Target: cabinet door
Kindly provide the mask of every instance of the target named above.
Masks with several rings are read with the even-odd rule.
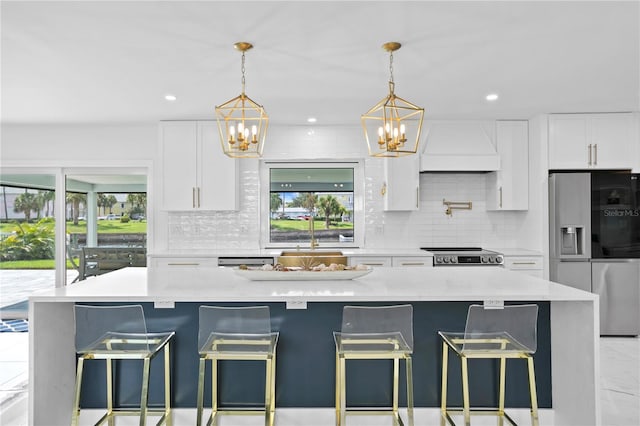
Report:
[[[549,116],[549,169],[584,169],[589,167],[589,115],[585,114],[560,114]]]
[[[388,267],[392,266],[392,258],[384,256],[353,256],[349,258],[349,262],[350,266],[355,266],[361,264],[372,267]]]
[[[386,158],[384,167],[385,171],[384,208],[385,211],[407,211],[418,210],[419,206],[419,155],[408,155],[408,156],[396,158]]]
[[[598,114],[592,116],[591,125],[591,138],[590,143],[592,147],[592,166],[599,169],[618,169],[622,168],[627,169],[634,167],[634,148],[633,131],[634,119],[632,114],[621,113],[617,114]]]
[[[487,210],[528,210],[528,121],[496,121],[496,130],[497,150],[500,156],[500,171],[488,173],[487,198]]]
[[[238,169],[238,160],[229,157],[224,154],[219,140],[217,122],[198,122],[198,159],[197,163],[198,171],[198,177],[196,207],[202,210],[238,210],[239,206]]]
[[[392,267],[415,267],[417,266],[422,267],[433,267],[433,257],[429,256],[401,256],[403,257],[394,256],[392,259]]]
[[[160,144],[162,200],[161,204],[163,210],[191,210],[195,207],[196,177],[196,148],[197,134],[195,122],[163,122],[160,126]]]

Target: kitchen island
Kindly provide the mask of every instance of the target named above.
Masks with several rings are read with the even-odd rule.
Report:
[[[440,346],[436,330],[463,330],[467,307],[471,302],[500,301],[507,303],[535,302],[540,306],[539,347],[535,357],[540,407],[552,409],[555,424],[587,425],[600,423],[599,395],[598,302],[597,296],[544,280],[498,268],[459,267],[441,268],[378,268],[358,279],[329,281],[249,281],[228,268],[208,267],[185,267],[163,269],[129,268],[113,272],[66,287],[37,294],[30,298],[30,424],[68,424],[75,376],[75,357],[73,339],[73,303],[100,304],[141,303],[149,320],[149,330],[172,329],[177,331],[173,363],[173,395],[175,407],[193,407],[197,375],[197,309],[200,304],[233,305],[267,304],[271,307],[273,328],[282,334],[278,348],[277,407],[331,407],[333,403],[333,376],[334,350],[331,331],[339,329],[342,306],[346,304],[377,305],[411,303],[414,307],[414,365],[415,403],[417,407],[437,407],[439,402]],[[517,385],[507,387],[509,406],[528,407],[526,382],[520,382],[521,371],[515,364],[511,376]],[[83,407],[99,407],[103,398],[98,390],[103,384],[103,373],[97,367],[93,373],[94,389],[84,389]],[[494,375],[490,368],[478,367],[478,385],[493,399]],[[354,385],[353,396],[374,387],[366,379]],[[221,385],[233,396],[238,387],[223,375]],[[452,375],[450,398],[456,393],[456,379]],[[377,400],[380,395],[366,394],[366,400]],[[372,376],[365,371],[359,373],[358,380]],[[126,401],[126,391],[117,397]],[[253,375],[249,369],[246,380]]]

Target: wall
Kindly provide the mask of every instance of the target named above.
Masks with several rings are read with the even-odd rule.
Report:
[[[541,242],[529,240],[540,235],[528,212],[487,212],[485,208],[485,175],[473,173],[421,174],[420,210],[413,212],[383,212],[379,189],[383,181],[382,160],[368,157],[360,126],[271,126],[264,154],[265,160],[312,159],[365,159],[365,246],[372,248],[396,248],[445,245],[463,245],[509,247],[537,247]],[[153,163],[157,144],[157,125],[3,125],[0,140],[2,166],[87,166],[102,165],[125,166],[142,163]],[[154,212],[158,219],[154,231],[154,250],[238,248],[259,248],[259,164],[257,160],[242,160],[240,171],[241,209],[237,212],[173,213]],[[473,201],[472,211],[455,211],[451,217],[444,214],[442,198],[458,201]]]
[[[366,147],[361,128],[356,126],[323,128],[319,126],[271,127],[264,153],[265,160],[307,159],[342,159],[365,158],[365,247],[370,248],[399,248],[447,245],[510,247],[529,247],[531,243],[520,236],[528,212],[486,212],[485,187],[486,175],[482,173],[436,173],[420,174],[420,210],[413,212],[384,212],[380,189],[383,179],[383,160],[368,157]],[[227,247],[246,249],[260,248],[259,217],[259,165],[257,161],[242,161],[240,172],[241,207],[239,212],[169,213],[167,222],[169,230],[167,241],[158,246],[158,250],[222,249]],[[473,201],[472,211],[455,211],[451,217],[444,214],[443,198],[458,201]],[[536,230],[531,235],[540,235]]]

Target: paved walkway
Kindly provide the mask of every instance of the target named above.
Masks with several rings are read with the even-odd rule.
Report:
[[[55,270],[0,270],[0,307],[11,305],[28,299],[31,294],[37,291],[45,289],[50,289],[55,287]],[[77,275],[77,271],[71,270],[67,272],[69,284]]]

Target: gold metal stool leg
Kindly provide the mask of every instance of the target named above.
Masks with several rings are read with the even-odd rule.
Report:
[[[405,361],[407,390],[407,406],[408,422],[409,426],[414,426],[414,398],[413,391],[412,368],[412,360],[411,356],[406,356]]]
[[[199,376],[198,380],[197,401],[197,414],[196,425],[201,426],[202,420],[203,410],[204,388],[205,365],[206,361],[205,357],[201,356],[199,362]]]
[[[172,426],[171,401],[170,402],[171,395],[170,388],[171,390],[170,365],[170,343],[172,342],[167,342],[164,349],[164,363],[165,387],[164,391],[165,407],[164,421],[167,426]]]
[[[83,369],[84,357],[78,357],[76,379],[73,410],[71,422],[71,426],[77,426],[79,421],[79,416],[80,412],[79,404],[80,400]]]
[[[467,364],[467,359],[464,355],[460,357],[461,361],[463,393],[463,403],[464,421],[466,426],[470,426],[470,414],[469,391],[468,373]]]
[[[502,357],[500,360],[500,365],[499,388],[499,400],[498,413],[501,417],[505,415],[504,408],[505,392],[506,370],[506,358]]]
[[[442,364],[441,387],[441,425],[444,425],[446,421],[447,411],[447,392],[448,370],[448,348],[447,344],[443,340],[442,347]]]
[[[336,408],[337,412],[336,421],[336,426],[342,426],[346,421],[346,385],[345,358],[341,356],[337,356],[337,368],[339,376],[336,385]]]
[[[106,417],[108,420],[109,426],[114,426],[115,422],[113,410],[113,359],[105,359],[106,367],[106,372],[107,394],[107,412]]]
[[[218,381],[218,362],[217,358],[211,359],[212,379],[212,383],[211,387],[212,391],[212,413],[206,426],[212,425],[217,425],[218,415],[218,391],[217,387]]]
[[[275,382],[275,358],[271,359],[269,358],[265,360],[265,426],[272,426],[274,422],[275,406],[275,390],[274,386]]]
[[[145,356],[144,361],[143,372],[142,387],[140,407],[140,426],[145,426],[148,408],[147,406],[148,402],[149,375],[150,365],[150,358]]]
[[[393,362],[393,393],[392,410],[394,419],[394,424],[398,424],[400,422],[399,419],[398,407],[399,381],[399,359],[394,357]]]
[[[532,426],[538,426],[539,423],[538,412],[537,393],[536,388],[534,366],[533,357],[528,355],[527,360],[528,364],[529,382],[530,390],[531,406],[531,410]]]

